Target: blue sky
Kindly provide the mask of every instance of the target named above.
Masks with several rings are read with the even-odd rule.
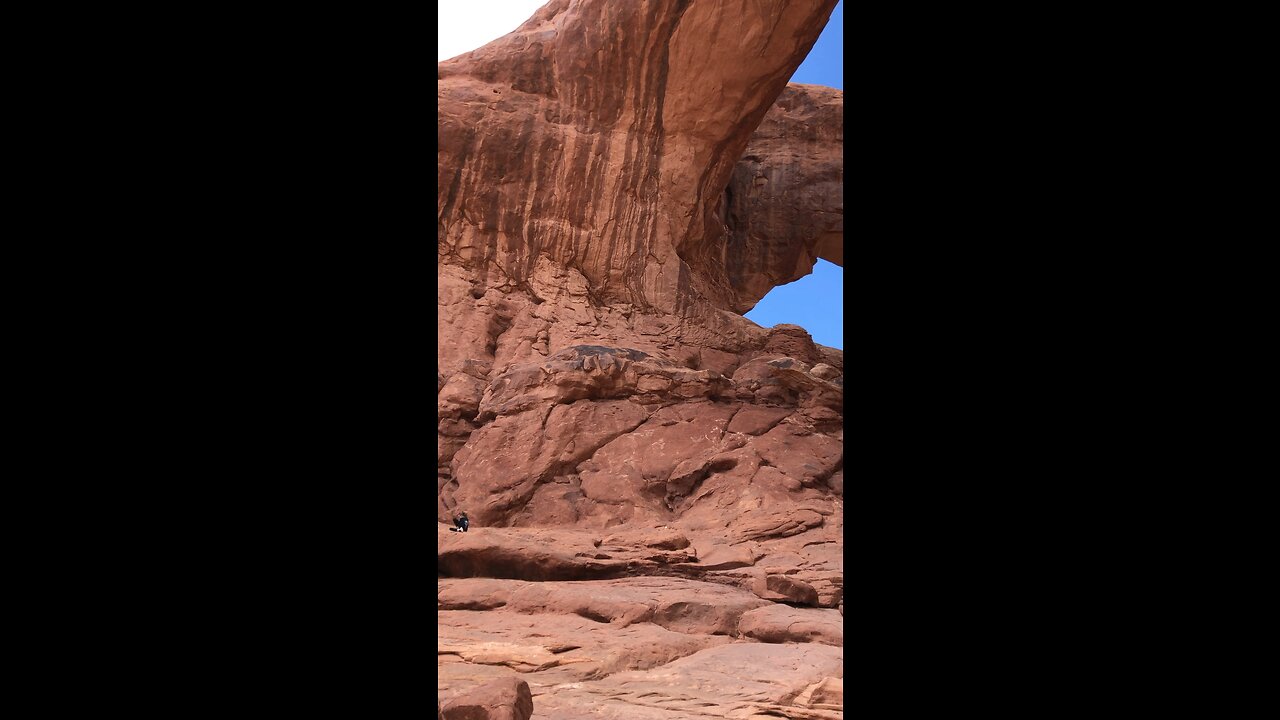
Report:
[[[824,260],[818,260],[812,273],[794,282],[773,289],[745,316],[763,327],[769,327],[781,323],[791,323],[805,328],[817,343],[843,350],[843,269]],[[821,85],[843,89],[843,0],[837,4],[827,25],[808,56],[791,78],[792,82]]]

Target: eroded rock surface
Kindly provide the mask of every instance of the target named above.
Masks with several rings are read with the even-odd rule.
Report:
[[[440,523],[437,537],[438,566],[444,575],[438,579],[438,691],[442,699],[498,679],[518,678],[528,683],[540,717],[745,717],[756,714],[790,717],[839,717],[830,704],[800,698],[825,680],[842,678],[843,611],[810,606],[822,600],[810,584],[794,577],[808,565],[799,551],[831,543],[795,546],[801,535],[729,546],[718,542],[708,546],[709,557],[727,558],[728,546],[743,549],[740,568],[699,567],[699,546],[671,527],[611,529],[607,532],[559,527],[474,527],[468,533],[453,533]],[[841,596],[842,580],[837,568],[825,577],[841,583],[828,600],[833,605]],[[727,654],[705,654],[725,647]]]
[[[771,289],[809,274],[817,257],[843,265],[843,92],[787,82],[826,24],[836,0],[692,2],[688,0],[551,0],[515,32],[438,65],[438,230],[437,517],[439,701],[447,717],[661,718],[842,717],[844,352],[818,345],[795,324],[763,329],[741,316]],[[469,533],[448,532],[447,523],[461,509],[472,519]]]
[[[732,643],[709,648],[649,670],[621,672],[591,683],[563,683],[540,696],[539,711],[556,718],[639,718],[748,717],[757,714],[779,717],[842,717],[842,713],[819,714],[793,701],[804,691],[828,677],[843,676],[843,649],[820,644],[778,644]]]
[[[742,615],[738,630],[744,636],[775,643],[790,642],[819,642],[839,647],[843,647],[843,620],[838,611],[834,610],[790,607],[786,605],[772,604],[767,606],[749,611]]]
[[[453,698],[441,706],[441,715],[447,720],[529,720],[533,713],[533,701],[528,684],[517,678],[506,677],[493,680],[471,689],[467,693]]]

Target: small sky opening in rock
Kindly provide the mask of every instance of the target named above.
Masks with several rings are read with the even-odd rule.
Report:
[[[783,323],[799,325],[808,331],[816,343],[843,350],[843,270],[839,266],[819,258],[812,273],[796,281],[774,288],[745,316],[764,328]]]

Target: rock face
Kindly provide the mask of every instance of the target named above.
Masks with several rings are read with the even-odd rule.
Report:
[[[741,173],[754,190],[735,193],[737,222],[745,222],[753,203],[781,221],[780,205],[816,191],[833,196],[813,205],[836,216],[805,219],[803,226],[819,225],[813,243],[825,232],[841,232],[838,168],[834,187],[814,186],[804,173],[817,161],[828,174],[840,157],[841,92],[796,85],[784,95],[788,79],[812,46],[835,5],[834,0],[798,0],[784,4],[739,0],[711,3],[670,0],[619,3],[606,0],[552,0],[516,31],[438,66],[438,237],[442,262],[468,269],[478,292],[494,285],[542,301],[581,289],[595,303],[694,316],[755,302],[771,287],[733,285],[726,258],[754,236],[744,224],[737,246],[727,245],[728,183],[759,126],[758,150]],[[755,175],[761,170],[774,183],[792,183],[793,189],[756,186]],[[787,261],[790,250],[751,256]],[[800,136],[793,131],[819,123],[828,126]],[[769,123],[760,125],[782,94]]]
[[[819,642],[839,647],[843,647],[843,620],[837,611],[805,608],[797,608],[774,604],[744,613],[738,629],[745,636],[755,638],[765,642]]]
[[[529,720],[533,712],[533,701],[528,684],[516,678],[502,678],[481,685],[460,696],[451,699],[442,706],[441,715],[447,720]]]
[[[745,313],[772,288],[808,274],[818,256],[843,267],[843,91],[814,85],[789,84],[771,107],[734,168],[726,193],[725,225],[728,232],[726,268],[732,286],[738,289],[736,309]]]
[[[787,83],[827,22],[836,0],[693,2],[689,0],[551,0],[514,33],[438,65],[438,425],[437,532],[440,699],[445,717],[501,717],[509,695],[518,716],[525,696],[536,700],[539,718],[841,717],[843,578],[843,351],[816,345],[798,325],[758,326],[741,316],[772,288],[807,275],[818,257],[843,265],[843,100],[841,90]],[[457,510],[468,511],[470,533],[450,533],[446,525]]]

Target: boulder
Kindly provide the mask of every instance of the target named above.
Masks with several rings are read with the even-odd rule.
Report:
[[[741,635],[770,643],[801,643],[816,642],[839,647],[843,646],[843,617],[837,610],[809,608],[797,608],[779,604],[772,604],[761,608],[754,609],[743,614],[737,630]]]
[[[474,688],[456,697],[448,698],[441,708],[444,720],[529,720],[533,712],[533,699],[528,683],[516,678],[504,678],[489,682]]]

